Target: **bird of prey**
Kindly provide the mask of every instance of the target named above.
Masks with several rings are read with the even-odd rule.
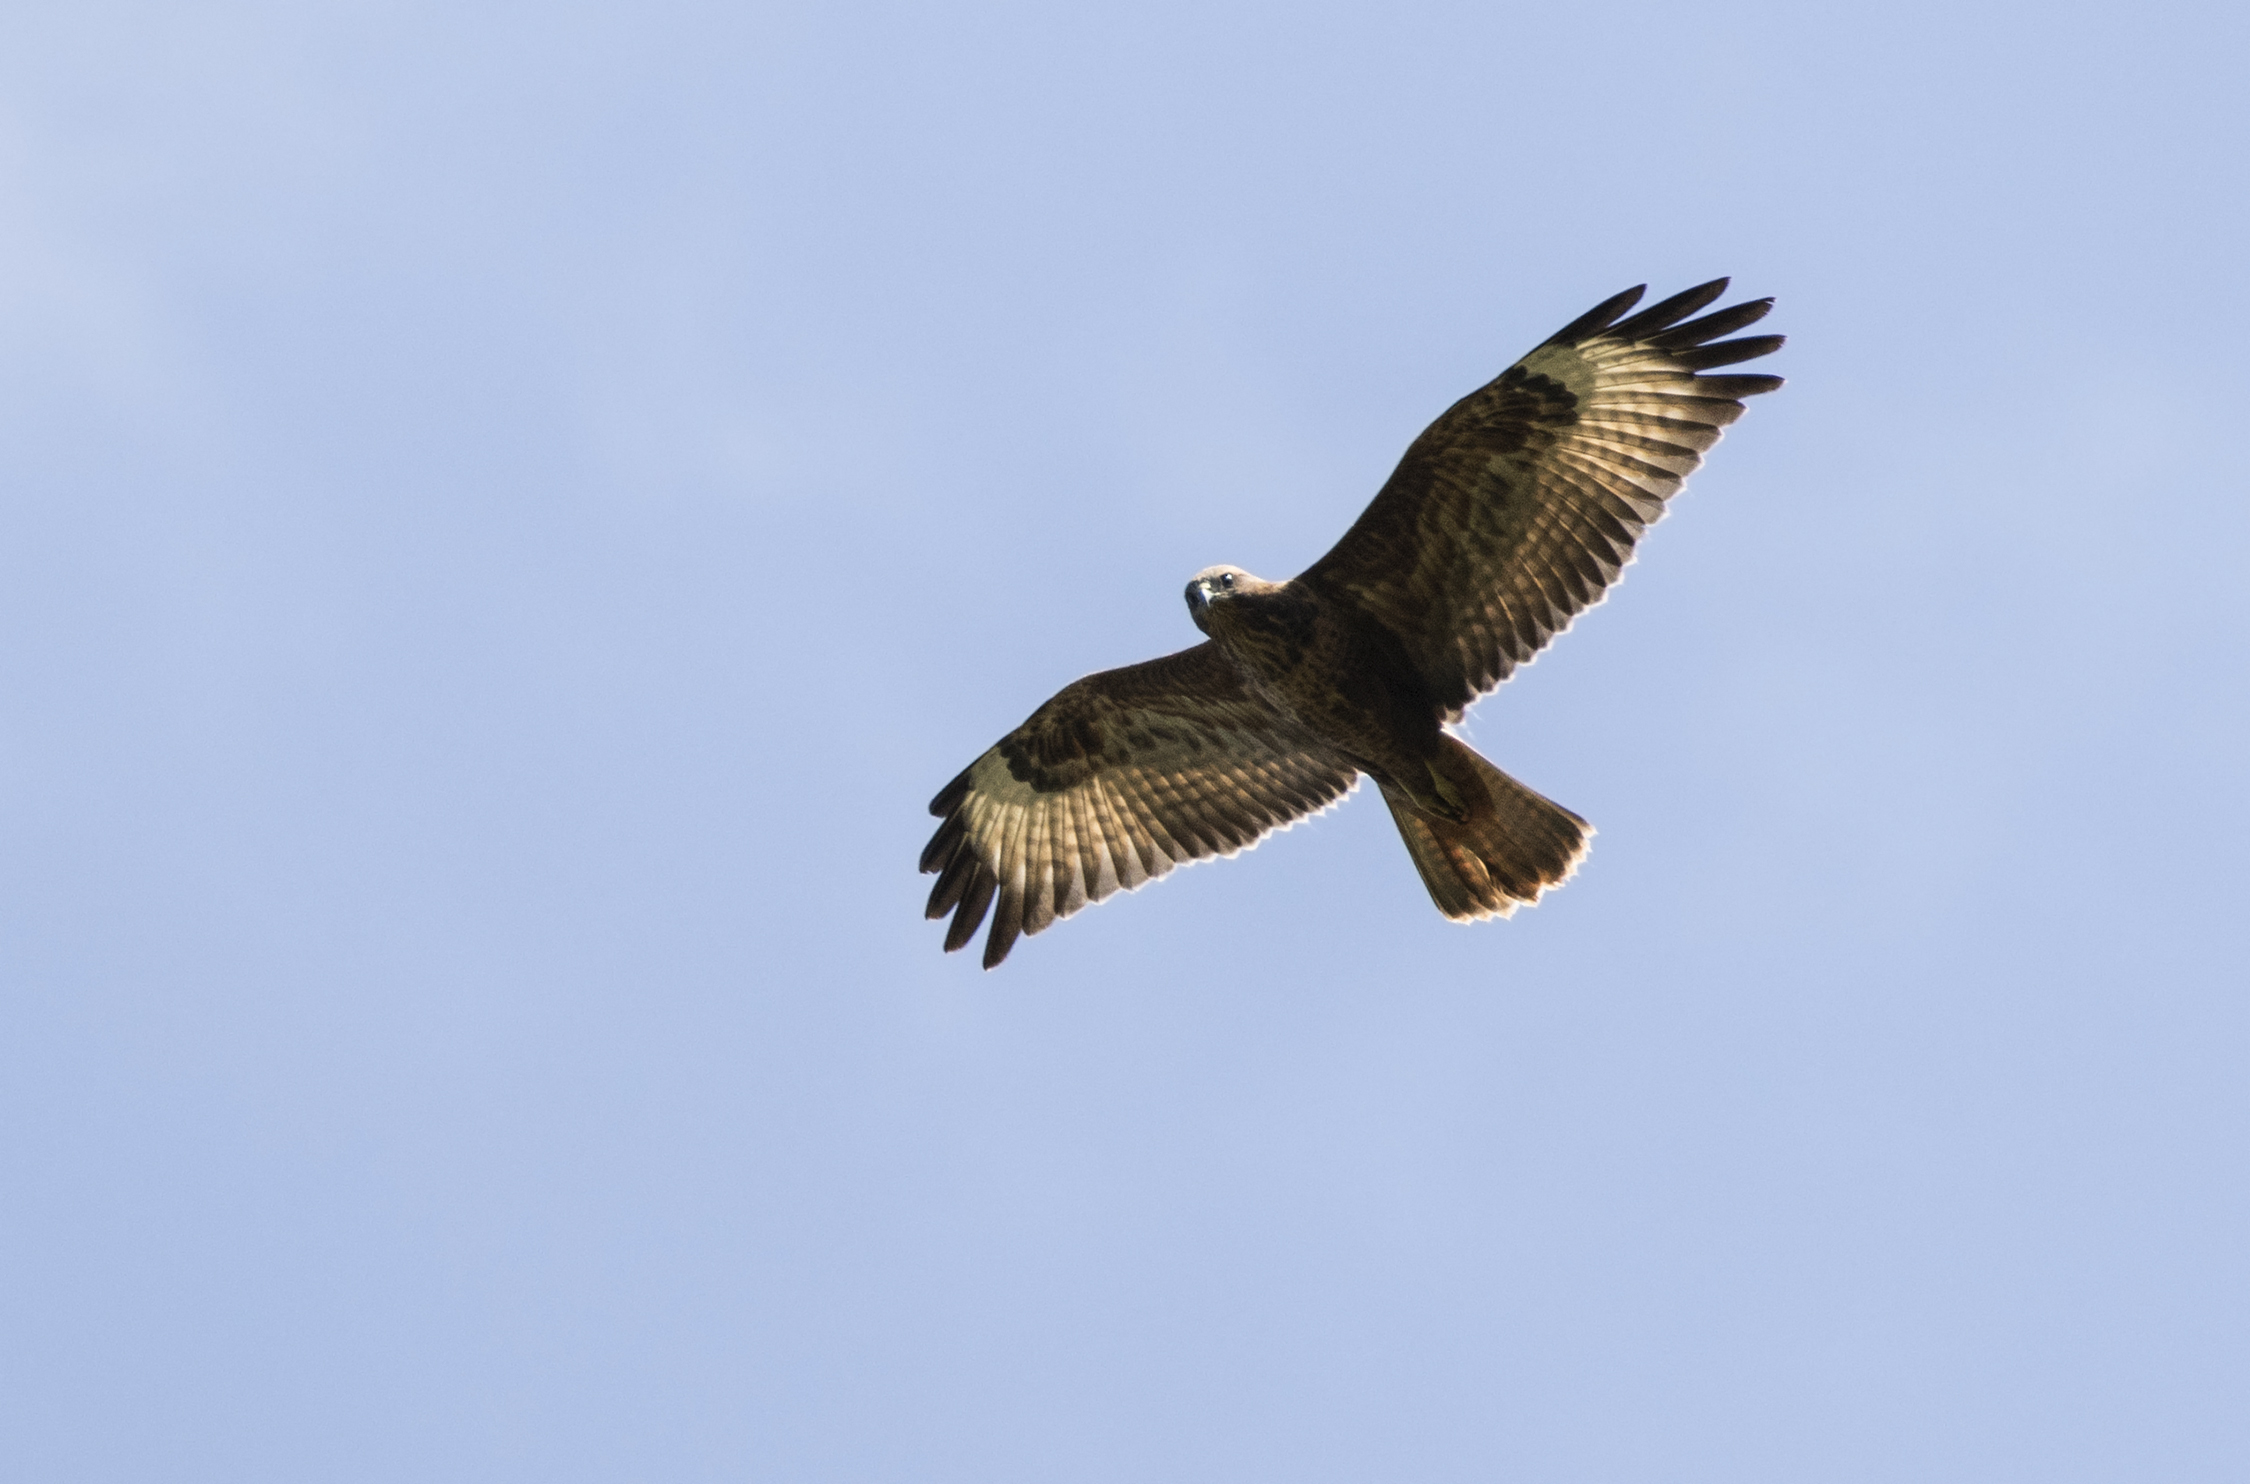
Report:
[[[1272,583],[1228,564],[1197,572],[1184,596],[1204,643],[1162,658],[1085,677],[1062,690],[939,791],[929,809],[943,821],[920,858],[921,871],[938,875],[926,916],[952,915],[944,948],[962,948],[997,902],[982,959],[988,970],[1004,960],[1019,937],[1198,858],[1232,855],[1347,794],[1362,773],[1374,778],[1437,909],[1456,921],[1508,915],[1572,874],[1592,832],[1587,822],[1506,775],[1447,729],[1616,582],[1640,537],[1751,397],[1780,387],[1778,376],[1703,373],[1772,353],[1782,336],[1727,337],[1767,315],[1770,298],[1691,318],[1726,292],[1722,277],[1627,316],[1645,291],[1634,287],[1599,304],[1447,411],[1412,443],[1393,475],[1335,547],[1293,580]]]

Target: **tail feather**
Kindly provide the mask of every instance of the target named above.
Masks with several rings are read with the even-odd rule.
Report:
[[[1593,829],[1586,821],[1517,782],[1450,734],[1443,739],[1445,751],[1438,765],[1471,808],[1468,819],[1458,823],[1420,813],[1403,793],[1385,784],[1381,790],[1416,867],[1440,912],[1459,921],[1506,915],[1568,879],[1583,858]]]

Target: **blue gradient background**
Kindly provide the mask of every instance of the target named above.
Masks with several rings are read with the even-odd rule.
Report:
[[[2216,5],[1603,6],[83,5],[0,13],[0,1438],[20,1480],[2236,1481],[2250,1466],[2250,953],[2244,949],[2246,659],[2246,12]],[[1602,830],[1578,880],[1532,913],[1466,931],[1437,918],[1374,798],[1029,939],[989,977],[920,919],[926,798],[1061,683],[1190,642],[1180,585],[1211,561],[1285,577],[1326,549],[1427,419],[1599,297],[1644,279],[1661,293],[1722,272],[1779,301],[1789,389],[1752,407],[1610,601],[1473,717],[1476,744]]]

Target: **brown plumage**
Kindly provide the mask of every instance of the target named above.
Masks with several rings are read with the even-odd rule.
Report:
[[[1123,888],[1129,890],[1189,860],[1234,853],[1343,797],[1361,772],[1374,777],[1435,904],[1457,921],[1507,915],[1571,875],[1592,832],[1584,820],[1517,783],[1444,729],[1607,592],[1645,531],[1751,397],[1782,385],[1777,376],[1699,374],[1771,353],[1781,336],[1722,338],[1764,317],[1770,298],[1689,319],[1726,290],[1721,278],[1622,319],[1644,293],[1639,287],[1606,300],[1449,410],[1415,441],[1375,499],[1335,547],[1293,581],[1272,584],[1229,566],[1199,572],[1186,596],[1205,643],[1161,659],[1089,676],[1065,688],[951,782],[929,806],[943,822],[920,860],[937,877],[927,916],[952,916],[944,947],[960,949],[992,910],[983,965],[997,966],[1017,940]]]

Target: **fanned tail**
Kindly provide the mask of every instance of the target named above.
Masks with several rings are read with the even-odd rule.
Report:
[[[1510,915],[1519,905],[1535,902],[1542,892],[1565,882],[1585,855],[1593,830],[1585,820],[1520,784],[1450,734],[1438,765],[1470,808],[1469,818],[1459,824],[1420,813],[1404,794],[1385,784],[1381,789],[1414,863],[1440,912],[1462,921]]]

